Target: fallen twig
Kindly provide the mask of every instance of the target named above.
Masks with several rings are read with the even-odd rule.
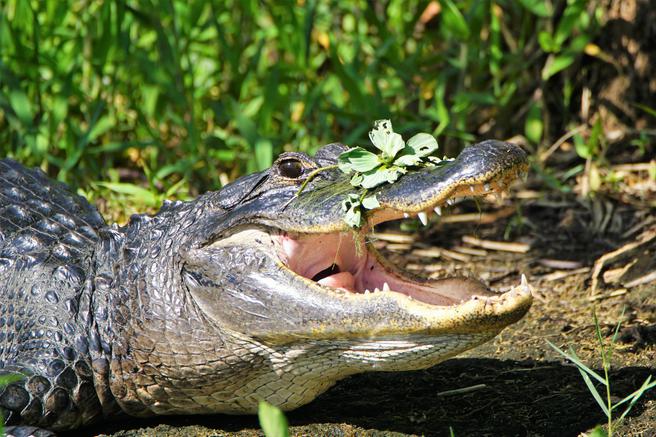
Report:
[[[441,248],[437,248],[433,247],[426,249],[416,249],[411,253],[418,256],[437,258],[443,257],[457,260],[463,262],[468,262],[471,258],[469,255],[452,251],[447,249]]]
[[[630,288],[647,283],[652,281],[656,281],[656,271],[653,271],[649,273],[633,280],[624,284],[623,285],[628,288]]]
[[[625,288],[621,288],[621,289],[614,290],[613,292],[605,294],[594,295],[588,297],[588,301],[595,301],[604,299],[608,298],[617,297],[625,294],[629,291]]]
[[[656,167],[656,161],[650,161],[652,162],[640,163],[622,164],[612,165],[610,168],[615,171],[626,171],[630,172],[635,171],[648,171]]]
[[[656,239],[656,229],[652,229],[647,231],[646,231],[641,235],[639,240],[629,243],[613,251],[607,253],[598,258],[594,265],[594,268],[592,274],[591,290],[590,292],[591,296],[595,295],[599,284],[599,278],[603,269],[612,263],[631,256],[647,244]]]
[[[519,253],[527,253],[530,249],[530,245],[525,243],[515,242],[505,242],[489,240],[485,240],[477,238],[473,236],[463,236],[461,240],[465,243],[487,249],[510,252]]]
[[[581,131],[586,128],[586,124],[582,124],[569,131],[562,136],[554,143],[544,152],[540,154],[539,159],[541,162],[545,162],[550,156],[556,150],[564,143],[569,139]]]
[[[574,270],[557,271],[543,276],[539,279],[546,281],[554,281],[562,279],[569,276],[586,273],[590,272],[590,267],[584,267]]]
[[[489,213],[478,213],[456,214],[444,216],[440,219],[440,223],[452,223],[473,222],[477,222],[483,224],[489,224],[513,214],[517,209],[513,207],[506,207],[495,212]]]
[[[486,384],[478,384],[475,385],[458,389],[449,390],[438,392],[436,396],[439,397],[447,396],[464,394],[483,389],[488,387]]]
[[[578,261],[563,260],[551,259],[539,259],[538,263],[546,267],[563,270],[569,270],[578,269],[582,267],[582,263]]]
[[[453,249],[454,251],[462,253],[469,255],[478,256],[487,256],[489,252],[483,249],[478,249],[470,247],[464,246],[454,246]]]
[[[396,233],[372,233],[372,240],[380,240],[389,242],[394,243],[410,243],[414,242],[415,237],[413,235]]]

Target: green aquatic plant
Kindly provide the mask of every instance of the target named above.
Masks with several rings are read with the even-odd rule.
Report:
[[[361,227],[363,210],[371,210],[380,206],[375,194],[370,194],[370,190],[381,185],[394,183],[397,179],[411,168],[425,167],[437,165],[445,161],[432,155],[438,148],[437,140],[431,135],[426,133],[419,133],[410,138],[407,142],[403,140],[402,136],[394,131],[390,120],[376,120],[373,129],[368,133],[373,146],[378,150],[378,154],[360,147],[354,147],[342,153],[338,158],[338,169],[347,174],[352,174],[350,182],[352,186],[362,188],[361,194],[350,194],[342,203],[342,209],[345,215],[344,220],[353,228]]]

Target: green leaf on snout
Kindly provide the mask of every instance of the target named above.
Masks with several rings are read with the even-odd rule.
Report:
[[[438,144],[436,139],[432,135],[425,133],[419,133],[410,138],[407,142],[407,146],[413,150],[415,154],[421,157],[424,157],[429,155],[438,149]]]
[[[383,152],[383,158],[387,160],[391,160],[405,147],[405,143],[400,135],[392,131],[392,124],[390,120],[377,120],[374,124],[374,128],[368,133],[371,141],[375,147]]]
[[[349,194],[346,199],[343,200],[342,205],[342,209],[345,214],[344,216],[344,220],[349,226],[354,227],[358,227],[361,221],[360,196],[356,194]]]
[[[361,212],[359,207],[353,207],[346,211],[345,215],[344,220],[349,226],[354,227],[359,227],[361,222]]]
[[[356,194],[348,194],[348,196],[343,200],[342,205],[342,209],[344,212],[353,207],[353,205],[359,205],[360,203],[359,196]]]
[[[380,204],[375,194],[371,195],[364,198],[361,203],[364,208],[371,210],[380,207]]]
[[[380,205],[375,195],[369,195],[368,190],[387,183],[391,184],[397,181],[401,175],[407,173],[409,167],[433,167],[443,162],[437,157],[430,155],[438,149],[437,140],[431,135],[427,133],[420,133],[414,136],[406,143],[401,136],[393,131],[391,120],[377,120],[369,134],[370,139],[373,144],[382,153],[376,154],[359,147],[354,147],[341,154],[338,158],[338,168],[347,175],[353,173],[349,183],[354,187],[365,189],[358,194],[350,194],[342,202],[342,209],[345,215],[344,220],[352,227],[359,227],[365,210],[377,209]]]
[[[359,186],[367,189],[371,189],[384,183],[392,183],[396,181],[401,174],[405,172],[405,170],[403,170],[399,167],[394,167],[390,168],[381,168],[370,171],[363,174],[363,179]]]
[[[360,147],[355,147],[341,154],[338,159],[338,163],[339,169],[345,173],[358,172],[364,172],[372,170],[380,165],[381,163],[377,155]]]
[[[411,154],[404,154],[396,159],[394,161],[394,165],[402,167],[416,166],[420,164],[422,158],[414,154],[410,153]]]
[[[352,177],[350,181],[351,185],[356,187],[361,185],[361,184],[364,179],[363,175],[360,173],[355,173]]]

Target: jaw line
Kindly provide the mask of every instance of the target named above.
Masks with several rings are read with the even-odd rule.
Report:
[[[248,328],[253,336],[270,344],[288,344],[302,338],[311,338],[315,340],[380,338],[385,337],[406,338],[420,336],[446,336],[466,334],[491,337],[507,326],[521,319],[531,306],[532,298],[531,289],[524,279],[520,285],[503,294],[485,293],[476,293],[445,305],[438,305],[425,302],[395,291],[381,291],[365,294],[322,285],[293,271],[279,255],[281,248],[279,236],[285,232],[275,228],[258,226],[243,228],[228,238],[214,242],[209,249],[228,249],[232,247],[251,248],[260,252],[279,268],[281,276],[290,278],[276,282],[275,277],[261,273],[252,273],[250,287],[264,290],[262,296],[280,294],[280,302],[287,303],[277,307],[284,315],[286,306],[290,310],[282,325],[271,330],[270,323],[260,324],[260,320],[252,321]],[[209,307],[206,311],[216,319],[221,318],[221,310],[215,311],[211,309],[212,296],[206,296]],[[233,326],[235,330],[245,329],[243,324]],[[375,252],[367,252],[367,258],[374,257]],[[280,284],[287,284],[283,289],[279,289]],[[235,295],[242,296],[238,290]]]
[[[298,234],[279,233],[281,250],[278,254],[280,265],[290,274],[302,280],[308,286],[318,292],[348,295],[356,299],[374,299],[374,295],[381,293],[432,307],[452,308],[474,297],[484,299],[498,296],[478,280],[464,277],[450,277],[432,280],[413,275],[397,268],[384,257],[367,241],[367,234],[363,231],[350,233]]]

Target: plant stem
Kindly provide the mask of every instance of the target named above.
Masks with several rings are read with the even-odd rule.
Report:
[[[602,349],[602,359],[604,370],[604,375],[606,382],[607,408],[608,406],[608,437],[612,437],[613,432],[612,425],[612,415],[613,417],[612,408],[612,404],[610,390],[610,382],[608,372],[609,364],[606,360],[606,355],[604,349]]]
[[[600,347],[602,361],[602,365],[604,370],[604,378],[606,382],[606,396],[608,412],[607,418],[608,422],[608,437],[612,437],[613,433],[612,411],[612,403],[610,390],[609,369],[611,364],[610,361],[609,356],[613,349],[607,351],[607,348],[602,337],[598,318],[597,317],[595,308],[593,310],[593,318],[596,332]],[[612,348],[612,344],[609,348]]]
[[[296,194],[295,197],[299,197],[300,195],[304,190],[309,182],[315,178],[320,172],[334,169],[338,168],[338,165],[334,164],[336,165],[331,165],[318,168],[312,171],[305,180],[304,180]]]

